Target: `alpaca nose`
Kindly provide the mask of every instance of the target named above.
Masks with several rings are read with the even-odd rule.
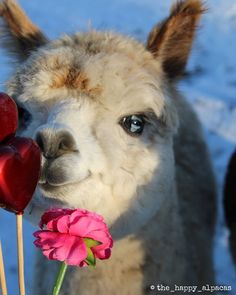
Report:
[[[43,154],[46,159],[51,159],[51,160],[59,157],[67,153],[69,153],[78,152],[78,151],[75,140],[70,132],[66,130],[57,130],[43,129],[45,130],[40,130],[36,135],[36,139],[35,139],[41,150]]]

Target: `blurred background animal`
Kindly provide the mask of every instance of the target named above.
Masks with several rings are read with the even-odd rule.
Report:
[[[229,240],[230,242],[231,251],[235,264],[236,262],[236,152],[235,150],[229,162],[229,163],[225,180],[224,193],[224,206],[226,222],[229,228],[230,232]]]

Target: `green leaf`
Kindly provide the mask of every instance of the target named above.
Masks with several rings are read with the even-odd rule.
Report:
[[[88,255],[86,259],[84,260],[89,264],[87,265],[91,266],[95,267],[96,265],[96,259],[91,249],[87,247],[87,251]]]
[[[97,246],[103,244],[101,242],[94,240],[90,238],[83,238],[84,241],[86,246],[89,248]]]

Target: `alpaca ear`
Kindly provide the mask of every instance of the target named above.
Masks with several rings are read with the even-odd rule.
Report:
[[[187,0],[183,1],[178,1],[172,8],[170,16],[161,23],[155,26],[149,35],[147,42],[147,49],[157,58],[161,61],[163,69],[167,76],[171,79],[177,78],[183,74],[191,48],[198,22],[200,17],[205,11],[205,9],[201,0]]]
[[[32,51],[43,45],[47,43],[47,39],[39,29],[38,27],[33,24],[15,0],[2,0],[0,3],[0,15],[3,19],[3,23],[1,23],[0,28],[0,45],[4,47],[7,51],[16,55],[20,60],[24,60],[29,56]]]

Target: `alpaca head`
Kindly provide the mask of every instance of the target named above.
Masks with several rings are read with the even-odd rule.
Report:
[[[173,138],[178,126],[178,121],[172,89],[175,81],[183,72],[190,50],[197,22],[203,10],[200,0],[188,0],[180,2],[174,6],[169,17],[153,29],[149,36],[146,47],[130,39],[111,33],[89,32],[67,36],[55,41],[49,41],[29,19],[13,0],[5,0],[0,6],[0,12],[5,22],[5,34],[3,40],[7,51],[15,54],[18,62],[13,75],[8,82],[8,92],[18,104],[20,117],[19,133],[23,136],[35,138],[42,151],[42,168],[40,181],[33,200],[28,209],[30,217],[37,219],[46,208],[62,206],[92,210],[104,215],[110,226],[116,229],[117,236],[122,236],[141,227],[153,216],[171,194],[174,186],[174,173]]]

